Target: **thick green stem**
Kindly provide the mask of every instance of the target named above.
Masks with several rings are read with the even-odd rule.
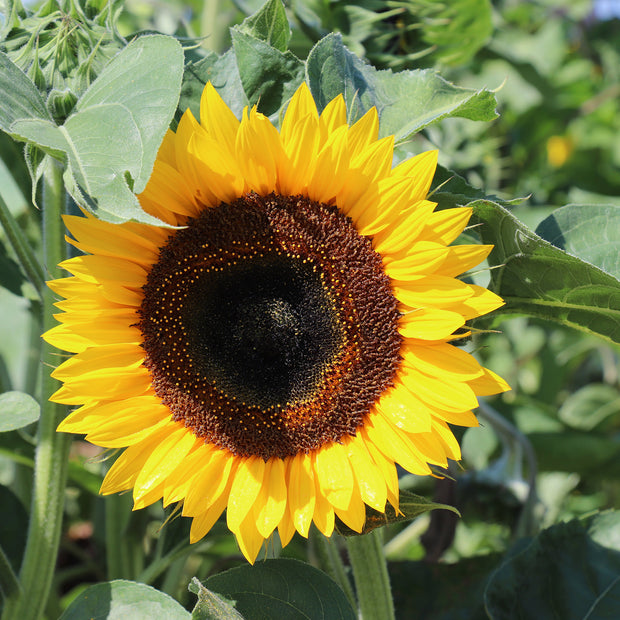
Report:
[[[57,366],[60,361],[58,351],[46,342],[42,349],[42,374],[41,415],[38,428],[35,460],[33,493],[27,543],[19,578],[23,595],[5,604],[2,620],[37,620],[42,616],[53,578],[61,531],[68,457],[71,435],[56,432],[56,427],[66,412],[66,407],[48,401],[50,395],[59,387],[57,382],[50,377],[50,368]],[[62,177],[63,168],[58,162],[50,162],[44,176],[43,213],[44,253],[47,273],[52,277],[60,277],[61,273],[57,265],[66,257],[66,245],[64,239],[64,228],[61,218],[66,198]],[[43,288],[43,328],[48,329],[54,325],[53,312],[54,295],[49,289]]]
[[[359,612],[361,620],[395,620],[394,609],[385,555],[383,549],[383,531],[378,528],[364,535],[347,537],[346,541],[357,593]]]

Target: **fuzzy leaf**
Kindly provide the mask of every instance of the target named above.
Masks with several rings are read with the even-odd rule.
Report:
[[[569,205],[556,210],[538,225],[536,233],[555,246],[566,252],[598,267],[603,271],[620,280],[620,205]]]
[[[304,63],[288,51],[283,52],[260,40],[237,29],[233,28],[231,32],[233,48],[242,85],[251,105],[258,104],[260,111],[267,115],[275,114],[290,98],[303,80],[304,74]]]
[[[481,224],[477,229],[484,243],[489,243],[495,246],[488,259],[489,264],[498,267],[491,271],[491,289],[506,300],[506,305],[495,312],[529,315],[556,321],[589,333],[593,333],[613,342],[620,343],[620,281],[613,276],[592,265],[553,246],[521,223],[509,212],[498,204],[485,200],[478,200],[468,204],[475,209],[471,224]]]
[[[40,407],[36,400],[27,394],[15,391],[11,391],[0,394],[0,432],[10,431],[21,428],[37,421],[40,415]]]
[[[11,126],[15,121],[25,119],[51,119],[46,106],[38,90],[32,81],[9,58],[5,53],[0,52],[0,92],[2,96],[0,100],[0,129],[12,135]]]
[[[374,105],[377,109],[380,120],[380,135],[395,135],[397,141],[401,141],[444,118],[457,116],[473,120],[489,121],[497,117],[495,95],[489,90],[474,90],[457,87],[446,81],[431,70],[413,70],[394,73],[390,70],[377,70],[359,59],[343,45],[340,35],[330,34],[317,43],[308,56],[306,70],[307,79],[320,112],[325,105],[339,94],[343,94],[350,114],[350,121],[355,121]]]
[[[169,596],[147,585],[123,580],[115,580],[94,585],[87,588],[78,595],[60,617],[59,620],[82,620],[86,618],[104,618],[108,620],[124,619],[143,620],[163,619],[168,620],[190,620],[191,616],[180,604]]]
[[[134,40],[109,63],[76,104],[74,112],[60,128],[50,120],[34,119],[18,119],[11,124],[11,132],[54,157],[66,160],[65,185],[79,205],[86,206],[102,218],[114,221],[134,220],[156,224],[162,223],[143,212],[135,195],[143,190],[151,173],[157,151],[174,113],[179,95],[183,65],[183,55],[180,45],[172,38],[160,35],[149,35]]]

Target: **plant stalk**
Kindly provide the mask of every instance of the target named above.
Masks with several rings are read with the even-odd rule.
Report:
[[[34,480],[27,542],[19,578],[23,594],[6,603],[1,620],[38,620],[43,614],[52,583],[61,533],[69,447],[71,443],[71,435],[56,432],[56,427],[66,412],[66,406],[52,403],[48,399],[58,387],[58,382],[50,377],[50,368],[57,366],[60,361],[58,350],[44,342],[42,349],[41,414],[38,428],[34,472]],[[50,160],[43,179],[43,230],[45,265],[48,275],[53,278],[61,277],[61,271],[57,266],[66,256],[66,245],[64,239],[64,226],[60,217],[64,210],[66,199],[62,176],[64,167],[58,162]],[[43,327],[46,331],[56,323],[53,318],[55,295],[45,286],[43,290]]]
[[[395,620],[395,615],[386,560],[383,548],[383,531],[378,528],[364,535],[347,537],[346,542],[353,573],[357,593],[359,616],[362,620]]]

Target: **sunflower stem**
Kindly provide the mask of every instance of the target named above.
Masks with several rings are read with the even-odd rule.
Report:
[[[67,411],[65,406],[53,403],[48,400],[59,385],[50,376],[50,367],[55,367],[59,361],[57,350],[45,342],[42,348],[41,416],[38,427],[34,471],[34,481],[27,541],[19,577],[22,595],[5,602],[2,620],[36,620],[42,616],[52,583],[61,533],[68,457],[72,436],[62,433],[56,433],[56,427]],[[65,257],[64,227],[61,218],[66,199],[62,176],[63,168],[60,163],[50,160],[43,179],[43,231],[45,263],[48,274],[52,277],[61,277],[61,271],[57,266]],[[47,330],[55,324],[53,317],[55,296],[46,286],[43,290],[43,328]]]
[[[386,559],[383,549],[383,531],[378,528],[364,535],[347,537],[346,542],[353,573],[357,593],[359,616],[362,620],[394,620],[395,616]]]

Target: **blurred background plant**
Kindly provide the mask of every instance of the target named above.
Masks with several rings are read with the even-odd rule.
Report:
[[[346,47],[378,68],[396,70],[434,67],[458,86],[497,89],[499,118],[487,124],[451,117],[427,128],[399,146],[400,154],[438,147],[442,166],[459,173],[469,184],[506,200],[518,196],[529,198],[509,210],[533,230],[557,207],[567,204],[620,205],[620,3],[612,1],[509,0],[389,1],[290,0],[285,4],[292,32],[289,50],[304,59],[314,44],[331,31],[341,32]],[[499,333],[476,335],[466,346],[476,350],[482,362],[507,379],[515,390],[486,403],[480,413],[482,427],[463,433],[463,467],[450,472],[454,480],[437,481],[404,475],[402,487],[459,507],[461,520],[437,511],[388,527],[386,542],[398,612],[404,619],[414,604],[420,618],[477,618],[502,617],[485,587],[503,556],[519,536],[533,536],[554,524],[620,505],[620,380],[617,343],[535,318],[505,318],[490,325]],[[159,529],[165,516],[158,505],[132,513],[129,496],[103,500],[97,494],[103,467],[91,445],[76,440],[72,451],[64,533],[49,615],[54,618],[87,584],[115,576],[144,581],[190,605],[187,583],[193,575],[201,579],[243,561],[224,525],[217,525],[204,542],[189,549],[186,523],[178,518]],[[88,37],[77,29],[66,32],[65,78],[54,84],[53,117],[66,118],[78,96],[98,72],[98,67],[137,32],[154,30],[179,36],[187,47],[186,57],[199,58],[209,52],[221,53],[230,46],[229,28],[260,8],[262,0],[129,0],[124,4],[110,3],[108,13],[98,11],[108,3],[94,2],[84,18],[100,15]],[[0,389],[35,393],[39,366],[38,295],[21,270],[4,233],[0,232]],[[24,547],[23,528],[28,502],[34,438],[27,429],[0,434],[0,504],[4,509],[0,540],[15,567]],[[30,174],[19,145],[0,133],[0,193],[32,246],[41,252],[39,211],[32,206]],[[111,574],[105,565],[104,502],[115,501],[125,521],[124,574]],[[60,59],[48,53],[59,23],[41,24],[38,63],[21,66],[43,90],[60,74],[48,71]],[[599,237],[619,242],[618,218],[609,220],[615,229],[604,234],[605,216],[587,232],[592,247]],[[286,556],[306,557],[305,541],[298,540],[286,549]],[[104,27],[106,19],[123,8],[113,37]],[[19,65],[17,44],[0,46]],[[91,35],[101,28],[93,56]],[[321,552],[310,542],[310,550],[319,564]],[[3,24],[6,33],[13,18],[5,12]],[[58,7],[51,0],[46,9],[51,16]],[[422,562],[423,558],[443,561],[438,565]],[[33,44],[25,32],[22,43]]]

